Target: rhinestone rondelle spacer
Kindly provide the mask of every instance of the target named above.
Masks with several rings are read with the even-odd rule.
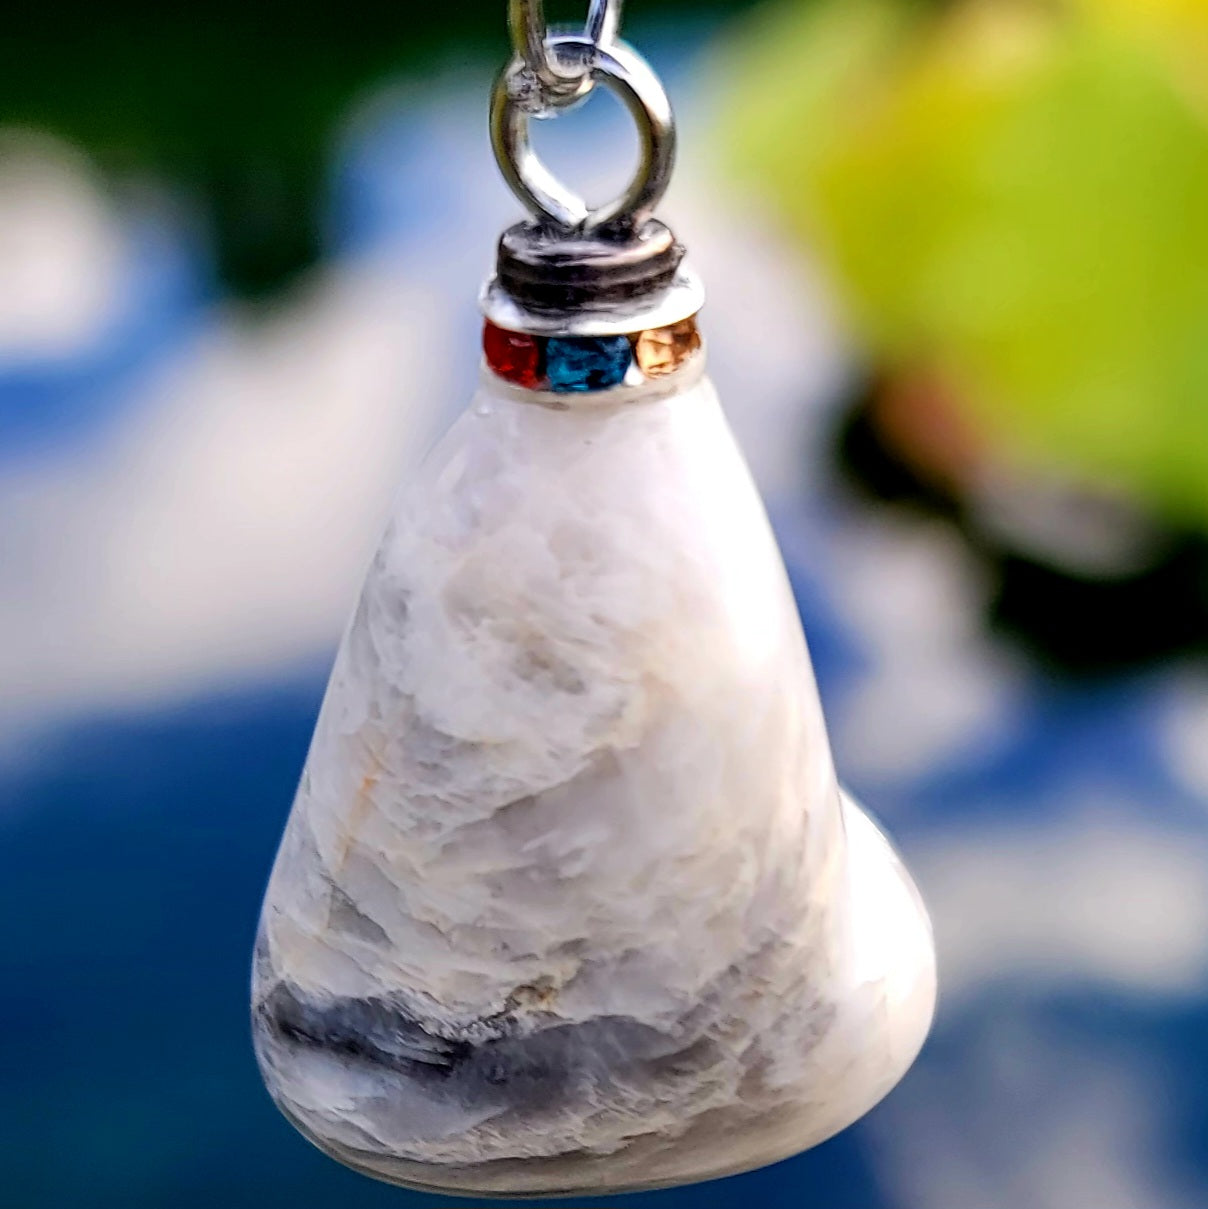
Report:
[[[501,378],[524,388],[559,393],[584,393],[608,390],[626,384],[639,386],[642,378],[651,381],[672,375],[702,350],[702,343],[694,316],[673,324],[627,335],[607,336],[540,336],[503,329],[488,320],[484,328],[483,345],[488,367]]]

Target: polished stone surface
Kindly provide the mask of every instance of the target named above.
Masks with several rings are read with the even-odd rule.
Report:
[[[254,1034],[265,1081],[281,1109],[320,1147],[352,1165],[401,1184],[486,1194],[614,1191],[701,1179],[770,1162],[820,1142],[861,1115],[903,1075],[925,1037],[934,1002],[934,959],[928,921],[910,879],[877,829],[839,790],[798,616],[762,506],[707,379],[694,375],[625,401],[555,410],[489,379],[399,500],[339,654],[268,891],[254,963]]]

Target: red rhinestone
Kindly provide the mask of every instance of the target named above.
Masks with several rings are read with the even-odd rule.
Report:
[[[533,390],[542,384],[539,341],[531,335],[505,330],[488,321],[484,327],[483,346],[487,362],[494,373],[508,381]]]

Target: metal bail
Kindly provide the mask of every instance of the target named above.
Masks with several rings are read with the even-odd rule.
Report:
[[[493,94],[490,119],[492,143],[501,172],[516,196],[538,218],[568,229],[593,230],[613,223],[639,227],[650,218],[669,185],[675,157],[676,135],[672,109],[663,85],[645,59],[624,42],[597,43],[587,34],[558,34],[548,36],[542,45],[564,81],[577,70],[586,74],[576,78],[611,88],[633,116],[639,135],[639,165],[630,186],[614,201],[595,209],[556,179],[532,149],[528,125],[534,116],[555,111],[569,103],[541,95],[534,99],[532,81],[537,71],[520,58],[513,61],[500,76]]]
[[[683,266],[684,249],[653,213],[668,187],[675,159],[676,137],[672,107],[659,77],[639,53],[616,37],[621,5],[615,0],[593,0],[584,33],[547,33],[539,0],[513,0],[510,12],[517,55],[500,76],[493,93],[490,122],[493,146],[503,177],[534,218],[506,231],[500,242],[496,273],[483,292],[482,307],[489,321],[506,330],[545,336],[609,336],[631,334],[678,323],[695,315],[704,301],[699,281]],[[639,165],[629,186],[615,199],[595,209],[557,179],[536,155],[529,138],[529,121],[561,112],[598,83],[612,89],[633,117],[639,134]]]

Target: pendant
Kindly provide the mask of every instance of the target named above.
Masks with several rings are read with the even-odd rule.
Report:
[[[870,1109],[906,1071],[924,1040],[935,1001],[935,964],[929,922],[915,887],[884,836],[838,785],[803,633],[768,519],[709,382],[697,320],[703,295],[673,234],[651,214],[669,178],[674,144],[670,110],[654,72],[615,35],[616,5],[596,3],[586,34],[533,37],[500,81],[492,125],[504,174],[537,217],[505,232],[485,298],[484,364],[479,392],[399,498],[339,652],[264,902],[254,962],[252,1015],[256,1052],[268,1090],[287,1117],[324,1152],[370,1175],[409,1187],[476,1196],[601,1194],[703,1180],[773,1162],[823,1141]],[[527,143],[527,121],[539,107],[565,108],[598,82],[615,89],[636,116],[646,152],[637,180],[613,207],[591,213],[540,166]],[[514,0],[524,35],[534,6]]]

